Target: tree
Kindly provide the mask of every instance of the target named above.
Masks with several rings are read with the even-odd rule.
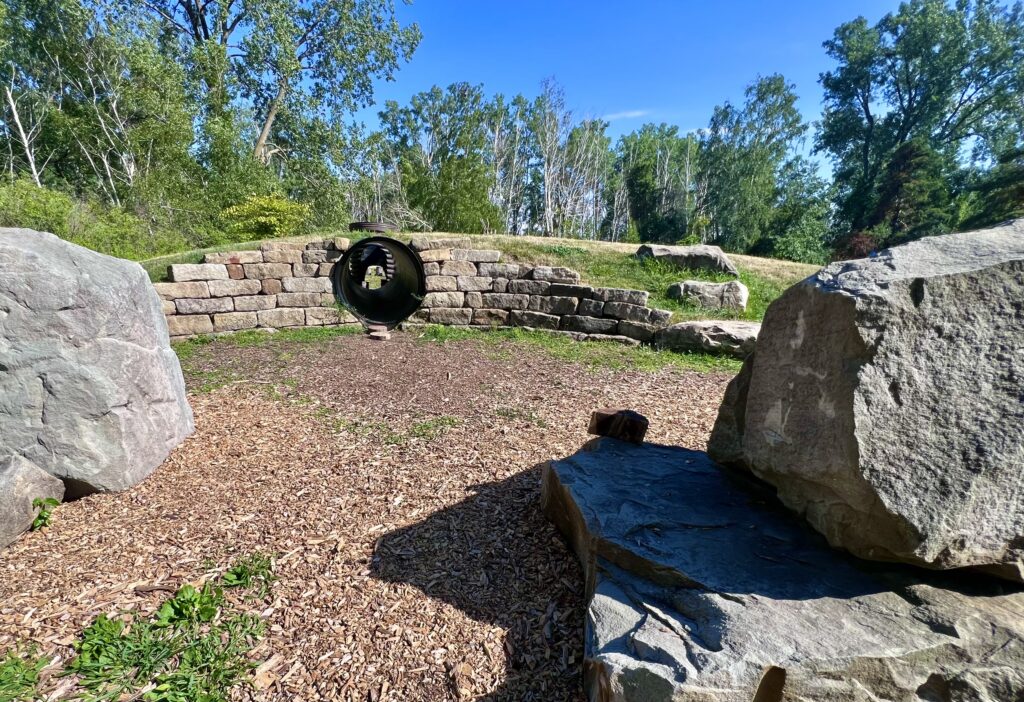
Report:
[[[960,225],[965,228],[975,228],[993,225],[1011,219],[1024,216],[1024,147],[1010,148],[999,157],[995,166],[970,187],[970,193],[977,197],[972,211]]]
[[[914,147],[919,156],[926,145],[931,160],[941,159],[943,172],[951,175],[962,161],[985,161],[1014,141],[1024,122],[1024,106],[1019,97],[1024,86],[1024,14],[1019,3],[1005,9],[993,0],[960,0],[951,6],[942,0],[911,0],[872,26],[862,17],[840,26],[824,46],[838,67],[820,77],[825,93],[825,110],[815,150],[828,154],[835,164],[837,214],[846,237],[870,227],[880,207],[884,188],[892,189],[890,175],[911,154],[907,151],[893,163],[898,151],[916,138],[922,146]]]
[[[952,221],[951,200],[948,183],[943,173],[943,159],[920,137],[901,145],[890,159],[879,181],[875,210],[868,221],[870,229],[883,233],[877,244],[888,246],[903,241],[949,230]]]

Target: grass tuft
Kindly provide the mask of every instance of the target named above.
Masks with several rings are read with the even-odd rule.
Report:
[[[33,647],[27,647],[22,649],[8,651],[0,661],[0,699],[4,702],[32,702],[40,698],[37,691],[40,673],[47,663],[37,656]]]
[[[222,578],[223,586],[229,588],[243,588],[251,591],[259,597],[264,598],[269,594],[271,586],[276,579],[273,570],[273,560],[269,555],[258,552],[236,560]]]

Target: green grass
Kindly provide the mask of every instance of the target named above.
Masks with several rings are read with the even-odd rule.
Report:
[[[436,343],[454,343],[472,341],[483,343],[493,348],[512,342],[538,351],[558,359],[593,367],[654,371],[669,367],[706,372],[737,373],[742,363],[735,359],[705,354],[681,353],[664,350],[657,350],[647,346],[628,346],[611,342],[578,342],[566,336],[538,331],[515,329],[482,331],[461,327],[431,325],[424,328],[419,334],[421,341]]]
[[[229,702],[233,689],[246,683],[255,664],[249,656],[266,627],[259,615],[241,611],[225,597],[224,588],[238,588],[265,600],[273,581],[270,557],[259,553],[238,559],[219,581],[207,582],[201,587],[185,584],[148,618],[134,611],[115,616],[99,615],[83,630],[74,645],[75,655],[58,675],[75,675],[77,687],[72,698],[84,702],[111,702],[131,699],[146,702]],[[38,679],[47,662],[36,656],[33,649],[9,650],[0,661],[0,702],[28,702],[42,699]]]
[[[0,661],[0,702],[33,702],[38,699],[37,689],[40,673],[47,662],[36,655],[34,648],[23,648],[25,649],[8,651]]]
[[[219,336],[204,335],[176,342],[171,344],[182,363],[190,361],[199,350],[211,345],[233,347],[249,347],[280,343],[316,343],[340,337],[364,333],[362,325],[350,324],[337,327],[298,327],[271,332],[255,330],[246,330]]]

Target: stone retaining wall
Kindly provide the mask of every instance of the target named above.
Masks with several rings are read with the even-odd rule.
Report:
[[[310,326],[335,326],[359,323],[353,316],[338,308],[332,292],[329,270],[348,248],[349,239],[339,238],[306,243],[268,242],[259,250],[207,254],[201,264],[177,264],[169,266],[170,282],[153,284],[161,299],[171,338],[178,339],[199,335],[261,328],[270,329]]]
[[[428,293],[420,310],[409,319],[410,326],[427,323],[488,328],[513,326],[561,332],[580,340],[609,340],[627,343],[652,342],[657,331],[668,323],[672,312],[647,307],[648,291],[592,287],[581,283],[579,273],[571,269],[502,262],[501,251],[473,249],[470,239],[424,239],[413,239],[412,246],[424,261]]]
[[[427,295],[420,310],[409,319],[408,326],[427,323],[487,328],[515,326],[564,333],[580,340],[606,340],[634,343],[652,341],[657,330],[666,325],[672,313],[647,307],[648,291],[596,288],[580,283],[579,273],[571,269],[502,262],[501,251],[473,249],[469,239],[421,239],[411,242],[425,264]],[[153,284],[162,299],[171,339],[249,329],[274,329],[307,326],[333,326],[358,323],[354,317],[336,306],[329,275],[334,264],[349,247],[349,239],[339,238],[306,243],[268,242],[258,250],[207,254],[201,264],[177,264],[169,266],[170,282]]]

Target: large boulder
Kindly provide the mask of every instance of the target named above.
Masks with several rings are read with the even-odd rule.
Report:
[[[730,355],[743,360],[754,350],[761,325],[756,322],[733,320],[703,320],[677,323],[659,330],[656,334],[654,341],[657,347],[678,352],[694,352]]]
[[[650,245],[646,244],[640,246],[635,254],[638,259],[652,258],[665,261],[681,269],[692,270],[704,270],[738,276],[738,270],[719,247],[708,245],[677,246]]]
[[[49,233],[20,229],[0,229],[0,455],[20,455],[65,483],[68,496],[75,497],[94,492],[123,490],[137,483],[151,473],[194,428],[178,360],[171,348],[159,299],[143,269],[138,264],[106,256],[66,242]]]
[[[50,498],[60,501],[64,494],[64,486],[61,481],[21,456],[14,455],[0,458],[0,547],[8,545],[31,526],[38,511],[33,504],[37,499],[44,500]]]
[[[668,288],[667,295],[670,299],[676,299],[686,302],[690,302],[707,309],[724,309],[741,311],[745,310],[748,302],[749,292],[746,286],[737,280],[720,283],[696,280],[687,280],[673,284]]]
[[[784,503],[801,514],[834,545],[869,559],[903,561],[938,570],[975,566],[1020,581],[1024,573],[1024,219],[993,229],[929,238],[881,252],[873,258],[833,264],[784,293],[766,312],[754,355],[728,390],[708,450],[717,461],[740,465],[774,485]]]
[[[569,541],[583,568],[588,601],[584,641],[584,672],[588,699],[610,702],[969,702],[1024,701],[1024,593],[992,578],[974,579],[894,565],[870,564],[831,548],[801,520],[778,504],[770,488],[741,473],[720,469],[703,452],[599,437],[578,452],[543,468],[542,508]]]

